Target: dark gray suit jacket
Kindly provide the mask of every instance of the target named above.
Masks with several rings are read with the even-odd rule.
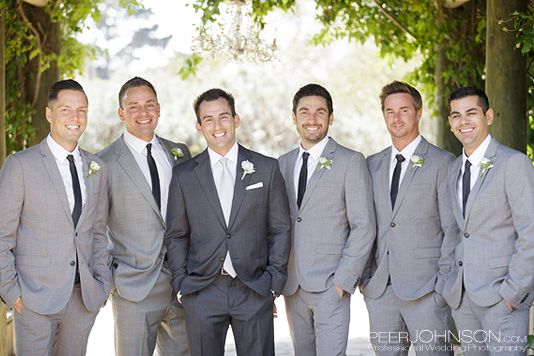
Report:
[[[241,281],[250,288],[264,296],[270,295],[270,290],[280,293],[287,279],[287,263],[290,247],[290,222],[288,201],[283,180],[277,161],[239,146],[236,179],[232,207],[228,227],[226,224],[213,178],[208,151],[206,150],[191,160],[174,167],[169,193],[166,234],[165,239],[174,290],[184,295],[197,291],[209,285],[220,272],[227,252],[229,249],[233,265]],[[244,176],[240,163],[246,160],[254,164],[255,172]],[[254,189],[245,188],[261,182],[264,186]]]

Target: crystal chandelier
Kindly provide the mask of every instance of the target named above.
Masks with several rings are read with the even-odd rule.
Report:
[[[252,0],[228,0],[220,6],[225,7],[225,11],[221,11],[221,14],[216,22],[208,24],[198,29],[199,33],[193,40],[193,51],[206,53],[216,59],[230,59],[238,61],[245,61],[257,63],[271,61],[277,52],[276,38],[270,44],[266,43],[260,36],[261,29],[258,24],[254,23],[252,15]]]

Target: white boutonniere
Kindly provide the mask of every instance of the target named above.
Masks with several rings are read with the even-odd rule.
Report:
[[[101,169],[100,165],[96,162],[95,161],[91,161],[89,164],[88,169],[88,176],[89,176],[96,173]]]
[[[184,157],[184,153],[183,152],[180,148],[175,147],[170,150],[172,151],[170,151],[175,160],[179,159],[177,158],[182,158]]]
[[[252,174],[256,171],[255,170],[254,164],[247,160],[241,162],[241,167],[243,170],[243,175],[241,179],[242,181],[247,174]]]
[[[412,155],[410,159],[412,163],[412,167],[423,167],[424,163],[424,159],[421,157],[417,155]]]
[[[479,168],[481,169],[480,176],[481,177],[483,177],[486,173],[487,171],[493,167],[493,164],[491,160],[485,157],[483,158],[482,158],[479,164]]]
[[[326,169],[330,170],[332,165],[333,161],[332,159],[328,159],[325,157],[320,157],[318,162],[319,164],[319,166],[317,172],[319,172],[324,169]]]

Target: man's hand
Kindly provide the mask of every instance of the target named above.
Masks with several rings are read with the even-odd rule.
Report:
[[[13,306],[13,309],[19,314],[21,313],[23,305],[22,299],[19,297]]]
[[[182,296],[181,292],[178,292],[177,295],[177,300],[180,305],[182,304]]]
[[[504,301],[506,306],[510,312],[513,312],[515,309],[509,302],[505,301]]]
[[[343,299],[345,292],[342,288],[337,286],[338,285],[335,285],[336,291],[341,301]]]
[[[273,317],[276,318],[277,318],[277,308],[275,303],[273,300]]]

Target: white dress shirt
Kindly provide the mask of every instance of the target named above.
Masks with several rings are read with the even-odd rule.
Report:
[[[172,177],[172,166],[169,161],[165,150],[155,135],[150,142],[147,142],[134,136],[127,131],[124,131],[124,140],[134,157],[136,162],[150,187],[152,190],[152,185],[149,166],[147,160],[147,149],[146,147],[148,143],[152,144],[151,153],[156,165],[158,172],[160,184],[161,210],[161,215],[165,220],[166,216],[168,195],[170,182]]]
[[[64,185],[71,213],[74,208],[74,198],[72,178],[70,171],[70,165],[67,156],[71,154],[73,155],[77,173],[78,175],[82,197],[82,212],[87,198],[83,169],[83,163],[78,144],[71,153],[55,141],[49,133],[46,141],[54,157]]]
[[[307,152],[310,154],[308,158],[307,165],[307,183],[309,181],[328,142],[329,138],[327,135],[321,141],[316,144],[306,151],[302,146],[302,144],[299,144],[299,152],[295,163],[294,172],[294,180],[295,194],[298,194],[298,189],[299,179],[302,162],[302,153]],[[297,195],[295,195],[295,199],[297,199]]]
[[[457,195],[460,206],[463,206],[463,181],[462,179],[464,171],[465,165],[466,160],[469,160],[471,164],[470,171],[471,172],[470,179],[470,192],[480,176],[480,161],[483,159],[491,140],[491,135],[488,134],[484,141],[481,143],[469,157],[465,154],[465,150],[462,150],[462,164],[459,175],[457,181]]]
[[[393,144],[391,147],[390,168],[389,173],[389,185],[391,188],[392,179],[395,167],[397,163],[396,155],[401,154],[405,159],[401,164],[401,171],[399,179],[399,188],[402,182],[402,181],[407,169],[408,165],[412,161],[410,161],[417,147],[421,141],[421,137],[419,134],[416,138],[401,151],[397,150]]]

